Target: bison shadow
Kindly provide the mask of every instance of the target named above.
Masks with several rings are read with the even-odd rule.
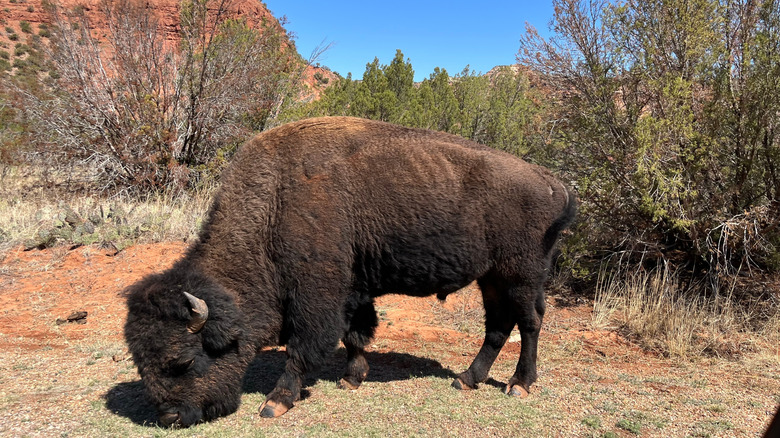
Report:
[[[453,371],[445,368],[437,361],[404,353],[389,352],[385,353],[367,352],[366,358],[371,368],[366,382],[389,382],[406,380],[418,377],[434,377],[446,379],[454,379],[456,375]],[[128,418],[135,424],[151,426],[157,425],[157,415],[155,407],[146,399],[142,381],[136,381],[119,383],[108,391],[104,397],[107,409],[117,415]],[[245,375],[243,386],[243,393],[270,393],[283,371],[287,353],[279,350],[267,350],[259,352]],[[309,373],[303,387],[310,387],[322,380],[335,383],[342,377],[346,366],[346,354],[344,348],[340,348],[318,371]],[[300,395],[303,400],[309,396],[309,392],[305,388]],[[486,384],[494,386],[501,385],[490,378]]]

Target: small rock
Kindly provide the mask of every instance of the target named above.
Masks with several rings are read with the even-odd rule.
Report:
[[[41,250],[51,246],[56,242],[58,235],[52,230],[42,229],[37,232],[36,238],[27,240],[24,245],[25,252],[33,249],[37,249]]]
[[[89,215],[89,223],[93,224],[94,225],[100,225],[104,222],[103,218],[102,213],[93,213]],[[102,206],[101,209],[102,211]]]
[[[77,311],[72,313],[65,319],[59,318],[55,321],[58,326],[65,323],[72,323],[74,322],[78,324],[86,324],[86,320],[88,313],[87,311]]]
[[[71,227],[75,227],[83,222],[83,220],[78,213],[74,211],[71,207],[67,206],[63,208],[64,216],[64,221],[70,225]]]

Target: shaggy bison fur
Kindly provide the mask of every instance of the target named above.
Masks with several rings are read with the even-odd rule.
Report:
[[[352,118],[337,117],[310,119],[281,126],[258,135],[242,146],[224,176],[198,240],[170,270],[145,278],[129,288],[125,337],[151,401],[157,406],[162,424],[185,426],[232,413],[239,406],[243,376],[258,350],[267,345],[286,345],[287,362],[275,388],[260,407],[261,416],[272,417],[285,413],[300,396],[304,374],[317,366],[343,342],[349,359],[339,387],[356,389],[370,370],[363,353],[378,324],[373,299],[389,292],[425,297],[436,293],[440,299],[477,279],[484,299],[486,335],[483,344],[471,366],[452,382],[457,389],[471,389],[487,379],[489,370],[512,329],[518,325],[522,342],[518,365],[505,390],[509,395],[525,396],[536,379],[537,340],[546,306],[543,285],[550,267],[553,248],[560,232],[575,218],[576,198],[545,169],[453,135]]]

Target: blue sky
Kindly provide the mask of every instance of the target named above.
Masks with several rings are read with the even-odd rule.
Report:
[[[495,66],[514,63],[526,22],[534,25],[544,36],[553,13],[551,0],[529,1],[442,1],[374,0],[330,2],[324,1],[268,0],[265,4],[276,17],[286,16],[288,21],[286,28],[296,35],[296,45],[300,54],[307,59],[317,45],[332,43],[332,47],[319,58],[318,62],[345,76],[351,71],[354,79],[361,78],[367,64],[377,56],[382,64],[389,64],[398,48],[410,59],[415,72],[415,80],[420,81],[433,72],[434,66],[444,68],[452,75],[458,73],[468,64],[472,70],[483,73]]]

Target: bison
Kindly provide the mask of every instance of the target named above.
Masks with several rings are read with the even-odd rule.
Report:
[[[476,280],[481,288],[485,311],[485,341],[470,367],[455,379],[452,386],[465,391],[486,380],[490,368],[513,328],[518,325],[522,342],[518,366],[506,385],[506,394],[525,397],[536,378],[537,341],[545,309],[544,283],[547,278],[556,239],[575,217],[576,197],[546,169],[453,135],[354,118],[328,117],[293,122],[262,133],[242,145],[223,177],[196,243],[169,270],[146,277],[128,289],[125,337],[151,402],[157,407],[161,424],[185,426],[233,413],[239,407],[243,375],[261,347],[286,344],[286,363],[277,383],[259,409],[262,417],[276,417],[289,410],[300,396],[304,374],[314,369],[343,342],[347,353],[347,367],[338,387],[357,389],[370,370],[363,353],[377,326],[374,298],[391,293],[424,296],[436,294],[440,299]]]

